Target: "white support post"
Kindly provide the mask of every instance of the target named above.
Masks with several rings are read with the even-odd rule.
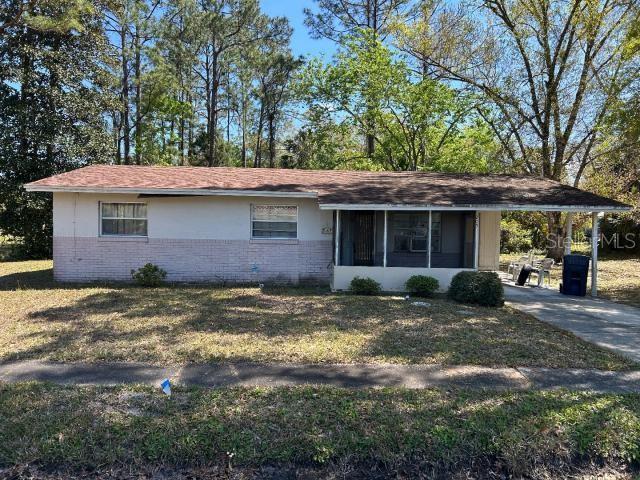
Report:
[[[564,255],[571,255],[572,239],[573,214],[573,213],[568,211],[566,221],[566,236],[564,246]]]
[[[597,279],[598,269],[597,265],[598,255],[599,227],[599,221],[598,212],[592,212],[592,237],[591,239],[592,243],[591,247],[592,251],[591,265],[592,263],[591,280],[591,293],[592,297],[597,297]]]
[[[474,269],[477,270],[479,265],[479,233],[480,225],[479,216],[479,212],[475,211],[474,230]]]
[[[383,252],[383,267],[387,267],[387,248],[388,238],[387,240],[388,234],[388,211],[384,209],[384,225]]]
[[[340,210],[336,210],[336,216],[335,239],[335,252],[334,257],[335,255],[334,264],[335,266],[339,266],[340,240]]]
[[[427,243],[427,268],[431,268],[431,246],[432,224],[432,212],[433,211],[429,210],[428,221]]]

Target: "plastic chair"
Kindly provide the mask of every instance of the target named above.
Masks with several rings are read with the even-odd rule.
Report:
[[[537,276],[537,286],[540,287],[544,285],[545,277],[548,284],[551,284],[550,276],[550,272],[555,262],[552,258],[545,258],[538,263],[532,270],[532,273],[535,273]]]

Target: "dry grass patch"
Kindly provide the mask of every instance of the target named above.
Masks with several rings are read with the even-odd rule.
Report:
[[[328,387],[191,389],[176,388],[173,397],[165,398],[158,390],[146,387],[84,388],[25,383],[0,386],[0,466],[35,462],[46,467],[105,468],[119,464],[134,468],[157,465],[165,467],[211,465],[262,466],[343,464],[381,466],[406,473],[401,478],[413,478],[437,468],[440,479],[456,469],[497,465],[500,474],[490,478],[566,478],[564,474],[579,463],[606,465],[637,466],[640,461],[640,395],[606,395],[566,392],[485,392],[389,389],[343,389]],[[547,476],[538,474],[546,468],[552,469]],[[473,474],[459,478],[478,478]]]
[[[611,369],[616,370],[633,367],[631,362],[536,320],[532,317],[508,308],[496,309],[458,305],[441,298],[431,300],[431,308],[416,306],[395,296],[363,297],[335,294],[323,290],[235,288],[191,287],[180,286],[146,289],[129,286],[66,286],[53,283],[50,277],[50,263],[34,262],[0,263],[0,361],[24,359],[44,359],[58,361],[135,361],[165,364],[213,362],[376,363],[432,363],[498,366],[531,366]]]

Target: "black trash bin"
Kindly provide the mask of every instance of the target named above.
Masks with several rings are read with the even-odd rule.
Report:
[[[560,292],[567,295],[584,296],[586,295],[586,290],[589,267],[590,257],[582,255],[565,255],[563,259],[563,269],[562,282],[560,285]]]

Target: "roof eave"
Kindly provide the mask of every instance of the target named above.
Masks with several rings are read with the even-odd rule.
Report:
[[[325,210],[389,210],[412,211],[420,210],[455,211],[539,211],[582,212],[621,212],[633,210],[631,206],[577,205],[559,205],[515,204],[473,204],[442,206],[443,205],[413,204],[338,204],[320,203],[320,209]]]
[[[510,211],[551,211],[574,212],[618,212],[631,211],[632,207],[624,205],[617,206],[607,205],[568,205],[520,204],[464,204],[447,206],[426,204],[360,204],[338,203],[324,203],[320,202],[319,207],[323,210],[402,210],[406,211],[427,210]],[[166,188],[115,188],[41,185],[36,182],[24,185],[26,192],[49,192],[111,194],[198,196],[246,196],[284,198],[318,198],[317,192],[251,190],[223,189],[188,189]]]
[[[166,188],[116,188],[82,187],[59,186],[39,185],[35,183],[24,185],[26,192],[45,192],[78,193],[109,194],[167,195],[194,196],[248,196],[298,198],[317,198],[317,192],[283,191],[248,190],[226,189],[188,189]]]

